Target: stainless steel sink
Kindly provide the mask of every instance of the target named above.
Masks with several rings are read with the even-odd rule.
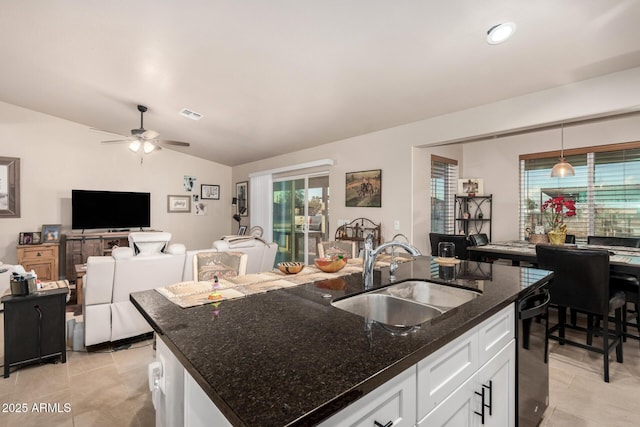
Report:
[[[335,307],[383,324],[401,327],[418,325],[441,315],[447,311],[474,299],[479,295],[475,292],[424,281],[407,281],[376,290],[333,301],[331,304]]]

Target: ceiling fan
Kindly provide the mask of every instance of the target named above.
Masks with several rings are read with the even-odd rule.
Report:
[[[137,153],[142,149],[142,153],[148,154],[156,150],[160,150],[162,145],[171,145],[176,146],[189,147],[190,143],[170,140],[164,140],[158,139],[159,135],[157,131],[144,129],[143,120],[144,113],[148,110],[146,106],[138,105],[137,108],[140,113],[140,127],[136,129],[131,129],[131,136],[127,137],[121,136],[126,139],[102,141],[104,143],[127,143],[130,150]]]

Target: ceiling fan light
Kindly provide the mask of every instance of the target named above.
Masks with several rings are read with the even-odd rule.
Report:
[[[143,150],[145,154],[148,154],[154,151],[156,147],[154,144],[148,141],[145,141],[143,146]]]
[[[575,176],[575,172],[573,167],[570,163],[566,162],[565,158],[561,157],[559,162],[553,166],[551,173],[551,177],[559,177],[559,178],[567,176]]]
[[[140,141],[136,140],[134,141],[132,141],[128,146],[128,148],[132,151],[136,153],[140,150],[141,146],[141,145]]]

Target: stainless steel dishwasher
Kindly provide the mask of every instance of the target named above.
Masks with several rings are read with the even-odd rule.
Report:
[[[549,292],[545,287],[518,300],[517,324],[517,368],[516,387],[518,407],[517,412],[517,427],[534,427],[539,425],[549,402],[549,392],[548,347],[546,338],[548,315],[548,307],[550,300]]]

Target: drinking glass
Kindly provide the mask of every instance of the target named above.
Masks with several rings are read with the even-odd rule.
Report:
[[[450,259],[455,258],[455,244],[452,242],[439,242],[438,247],[438,256],[441,258],[446,258]]]

